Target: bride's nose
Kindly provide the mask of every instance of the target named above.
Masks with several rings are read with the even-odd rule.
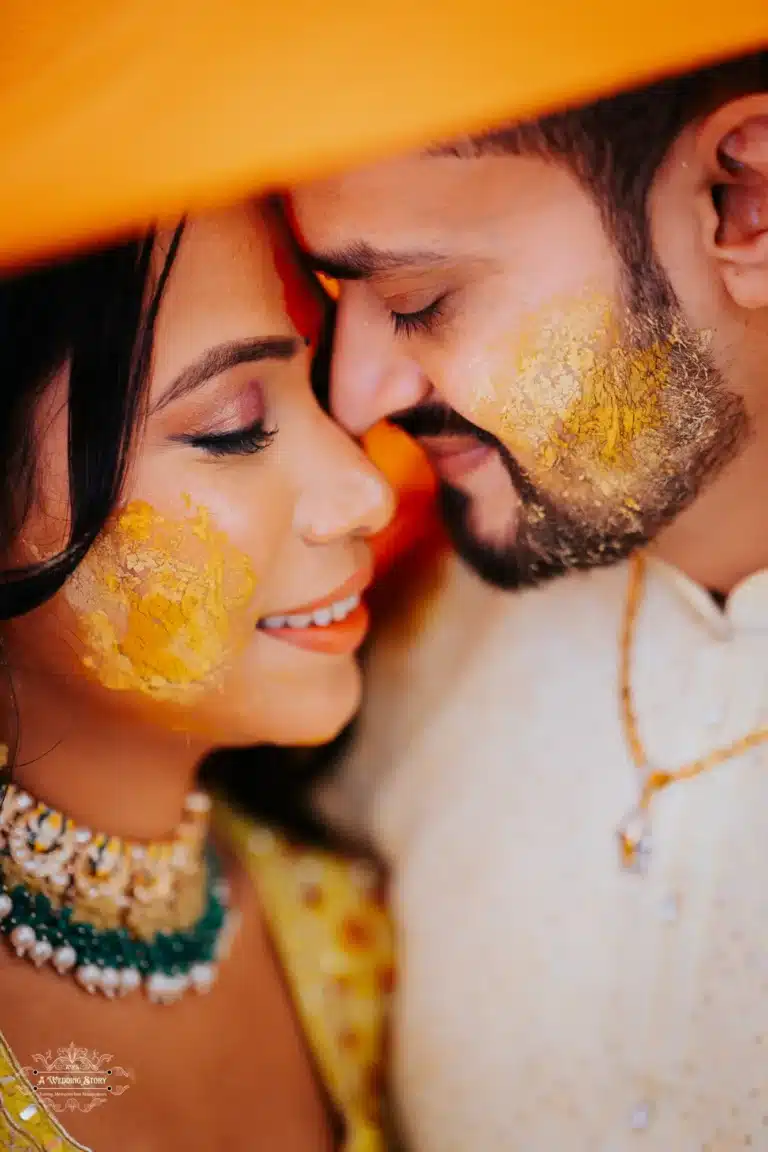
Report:
[[[367,459],[357,446],[348,442],[342,450],[347,462],[338,461],[334,468],[305,485],[295,506],[294,529],[309,543],[320,544],[346,537],[366,537],[374,535],[384,529],[393,517],[395,506],[394,493],[385,479]]]

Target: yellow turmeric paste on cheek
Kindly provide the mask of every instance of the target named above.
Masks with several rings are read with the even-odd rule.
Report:
[[[256,583],[249,558],[231,545],[224,534],[212,526],[208,510],[188,504],[189,517],[178,521],[164,517],[143,501],[132,501],[122,510],[99,538],[67,586],[66,595],[76,615],[84,649],[83,664],[104,686],[116,690],[141,692],[160,700],[184,701],[210,683],[224,668],[245,631],[246,642],[251,630],[233,628],[233,621],[248,605]]]
[[[497,355],[485,395],[478,398],[478,413],[486,426],[493,422],[493,432],[534,471],[586,472],[608,479],[631,473],[640,463],[647,464],[647,457],[666,421],[666,395],[670,379],[670,352],[676,337],[653,341],[632,341],[631,330],[620,323],[609,299],[587,296],[537,317],[514,341],[514,347]]]

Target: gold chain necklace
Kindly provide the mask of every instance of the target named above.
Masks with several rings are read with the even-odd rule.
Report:
[[[649,763],[639,732],[636,712],[633,704],[631,682],[631,663],[640,601],[645,582],[646,560],[640,552],[630,557],[628,589],[620,643],[620,691],[623,725],[633,761],[641,782],[640,796],[636,805],[619,827],[618,835],[622,867],[632,871],[644,871],[649,860],[651,848],[650,806],[654,797],[670,784],[693,778],[730,759],[743,753],[768,740],[768,726],[759,727],[743,737],[700,758],[690,761],[674,771],[654,769]]]

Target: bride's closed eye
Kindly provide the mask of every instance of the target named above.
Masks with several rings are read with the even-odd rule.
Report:
[[[263,379],[253,376],[255,362],[263,365],[258,371],[269,373],[274,364],[289,362],[305,349],[305,342],[293,336],[280,335],[271,337],[241,339],[210,347],[181,371],[155,402],[152,414],[171,422],[171,429],[166,422],[164,434],[170,442],[190,447],[214,457],[254,455],[268,447],[278,430],[268,425]]]
[[[190,421],[191,427],[177,432],[170,437],[172,441],[192,447],[215,457],[252,455],[266,448],[277,433],[277,427],[268,427],[264,390],[260,381],[251,379],[245,385],[238,383],[236,392],[225,395],[232,387],[231,381],[222,380],[222,387],[215,391],[209,390],[201,411]]]
[[[247,426],[219,433],[213,432],[194,434],[182,434],[173,439],[202,450],[213,456],[244,455],[254,454],[266,448],[277,433],[277,428],[271,429],[267,428],[262,417],[258,417]]]

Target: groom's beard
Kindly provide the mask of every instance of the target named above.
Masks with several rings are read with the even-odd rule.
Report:
[[[469,435],[492,450],[499,475],[498,489],[494,494],[493,529],[480,527],[489,518],[471,493],[472,477],[468,477],[466,489],[438,478],[441,510],[450,538],[458,553],[487,583],[508,590],[537,585],[574,569],[586,569],[615,563],[649,540],[659,526],[655,523],[633,530],[610,531],[590,525],[541,491],[518,461],[495,436],[471,423],[447,406],[429,404],[393,415],[390,421],[417,440]]]
[[[578,470],[578,459],[563,457],[564,476],[533,475],[492,435],[442,405],[417,407],[394,416],[392,421],[417,439],[456,435],[489,447],[487,459],[478,467],[441,480],[441,502],[446,525],[459,554],[487,581],[506,590],[532,586],[575,569],[588,569],[613,564],[647,543],[689,506],[744,446],[749,434],[749,418],[742,398],[731,391],[704,339],[687,321],[666,274],[650,250],[637,251],[634,244],[624,254],[624,344],[615,348],[623,354],[606,362],[606,384],[616,395],[631,394],[630,379],[637,353],[664,349],[665,370],[656,386],[662,390],[663,419],[650,445],[638,445],[632,482],[605,492],[595,476],[580,478],[581,494],[568,496],[567,471]],[[439,477],[440,459],[436,450],[432,459]]]
[[[532,587],[576,569],[589,569],[616,563],[649,540],[650,536],[643,531],[626,532],[612,536],[575,522],[546,498],[538,495],[530,505],[522,495],[522,509],[516,518],[516,527],[505,536],[487,538],[474,527],[473,498],[465,491],[441,481],[439,488],[441,512],[453,546],[462,559],[485,581],[497,587],[508,590]],[[521,470],[505,448],[500,447],[501,458],[516,486],[515,474]],[[532,506],[535,510],[535,524],[527,516]]]

